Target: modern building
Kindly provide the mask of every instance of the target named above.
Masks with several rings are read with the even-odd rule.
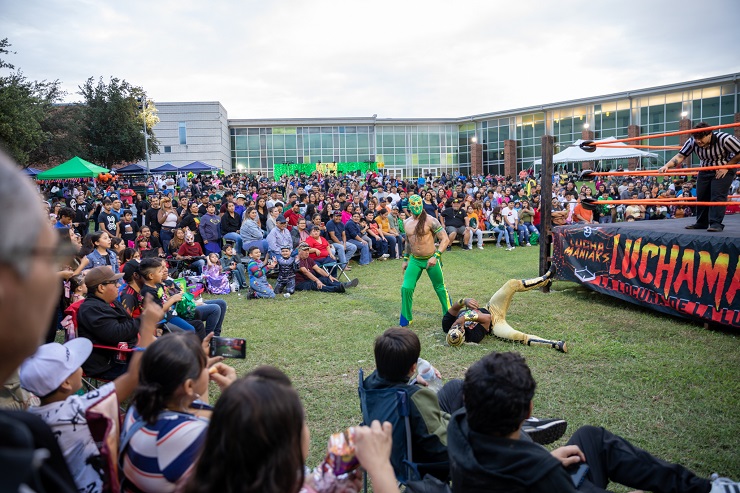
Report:
[[[155,168],[166,163],[170,163],[178,167],[196,161],[202,161],[226,170],[231,169],[231,159],[229,141],[228,117],[225,108],[218,102],[155,102],[160,122],[154,127],[155,135],[159,142],[160,153],[150,156],[150,168]],[[146,164],[143,160],[140,164]]]
[[[578,139],[623,138],[689,129],[692,122],[705,121],[711,125],[740,122],[738,80],[740,72],[722,76],[613,94],[454,118],[429,119],[360,117],[342,118],[240,119],[226,120],[226,112],[219,103],[158,103],[160,122],[155,131],[163,152],[152,160],[177,164],[198,160],[236,171],[270,174],[275,164],[292,163],[376,161],[389,172],[400,177],[416,176],[461,170],[463,174],[494,174],[513,175],[520,170],[532,168],[541,151],[541,137],[546,134],[555,136],[555,153]],[[607,163],[611,166],[658,166],[675,153],[674,149],[652,151],[660,156],[652,162],[639,163],[635,160]],[[672,136],[641,141],[652,146],[679,146],[687,137]],[[586,167],[594,163],[582,163]]]

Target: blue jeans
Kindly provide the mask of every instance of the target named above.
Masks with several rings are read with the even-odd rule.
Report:
[[[268,250],[268,243],[266,239],[260,240],[255,240],[248,242],[243,243],[244,253],[247,254],[249,249],[254,246],[258,247],[258,248],[263,256]],[[279,257],[280,252],[278,252]]]
[[[166,252],[168,251],[168,246],[173,237],[173,230],[167,230],[163,227],[160,231],[160,238],[162,246],[163,251]]]
[[[341,243],[331,243],[336,252],[337,261],[342,265],[346,265],[349,259],[355,254],[357,250],[357,246],[353,244],[348,241],[346,247]]]
[[[214,336],[220,336],[224,319],[227,309],[227,305],[225,301],[221,299],[211,299],[207,300],[204,300],[204,304],[196,307],[196,312],[198,316],[205,324],[207,333],[214,332]]]
[[[348,245],[350,244],[354,245],[356,249],[359,249],[360,255],[359,265],[368,265],[371,261],[371,256],[370,252],[369,245],[361,242],[355,239],[348,240]]]
[[[498,226],[492,229],[492,230],[498,233],[497,245],[501,246],[502,239],[505,239],[507,246],[512,246],[509,234],[507,228],[502,226]]]
[[[243,244],[241,236],[235,232],[225,234],[222,238],[226,241],[233,241],[235,245],[235,252],[242,255],[242,244]]]

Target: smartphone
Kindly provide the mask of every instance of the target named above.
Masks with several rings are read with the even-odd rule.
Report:
[[[579,467],[573,466],[567,470],[568,471],[575,487],[577,489],[582,485],[586,478],[586,475],[589,469],[589,465],[582,463],[577,466]]]
[[[242,338],[213,337],[210,342],[209,349],[210,347],[209,356],[212,357],[220,356],[227,358],[246,359],[246,340]]]

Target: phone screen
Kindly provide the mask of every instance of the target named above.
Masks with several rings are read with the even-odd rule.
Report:
[[[213,357],[220,356],[227,358],[246,359],[246,340],[242,338],[213,337],[210,342],[210,349],[209,356]]]

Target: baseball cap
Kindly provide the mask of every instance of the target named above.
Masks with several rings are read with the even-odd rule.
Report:
[[[47,396],[53,392],[89,358],[93,348],[92,342],[85,338],[75,338],[64,344],[51,343],[40,346],[34,355],[28,358],[22,363],[19,373],[21,386],[39,397]]]
[[[341,215],[342,213],[343,212],[339,210],[335,210],[333,213],[334,216]]]
[[[284,215],[280,214],[276,219],[276,223],[286,223],[287,221]]]
[[[300,242],[297,248],[300,250],[306,250],[310,248],[308,244],[305,242]]]
[[[130,283],[133,278],[133,274],[139,273],[140,262],[137,260],[129,260],[122,268],[123,278],[126,283]]]
[[[239,198],[246,199],[246,196],[240,193],[236,195],[237,200]]]
[[[85,283],[90,291],[94,291],[95,287],[105,282],[121,279],[125,275],[121,273],[115,274],[110,266],[106,265],[92,268],[88,270],[85,276]]]

